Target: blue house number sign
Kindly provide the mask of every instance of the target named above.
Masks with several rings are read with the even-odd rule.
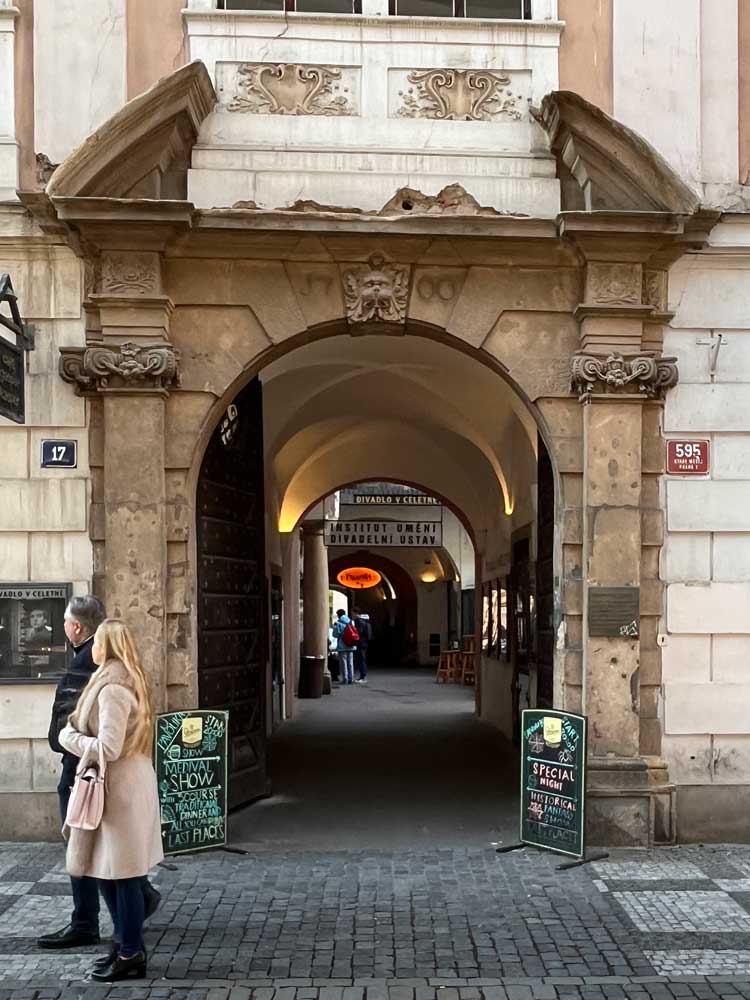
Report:
[[[77,440],[43,440],[41,452],[41,468],[77,468]]]

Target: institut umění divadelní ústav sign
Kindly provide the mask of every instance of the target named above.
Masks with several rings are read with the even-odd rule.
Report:
[[[584,856],[585,803],[587,739],[586,717],[551,710],[531,709],[522,712],[521,810],[520,839],[525,843],[580,858]]]
[[[227,749],[228,711],[196,710],[159,715],[156,720],[155,747],[155,762],[160,804],[163,847],[166,855],[223,846],[226,842],[227,788]]]

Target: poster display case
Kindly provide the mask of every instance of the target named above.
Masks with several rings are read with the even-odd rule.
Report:
[[[64,671],[71,654],[64,633],[64,611],[72,595],[72,585],[68,583],[23,582],[19,583],[0,583],[0,683],[55,683]]]

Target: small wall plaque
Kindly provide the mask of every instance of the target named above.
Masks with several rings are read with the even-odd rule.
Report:
[[[697,475],[702,476],[709,474],[710,444],[708,440],[681,440],[669,439],[667,443],[667,473],[671,475]]]
[[[48,439],[41,442],[41,468],[77,468],[77,440],[68,440]]]
[[[596,637],[638,638],[640,633],[640,587],[590,587],[588,591],[588,616],[589,636]]]

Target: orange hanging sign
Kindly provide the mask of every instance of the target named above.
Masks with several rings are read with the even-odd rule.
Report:
[[[345,587],[353,589],[367,589],[377,586],[381,581],[381,575],[376,571],[372,569],[364,567],[353,567],[343,570],[337,574],[337,579],[338,583]]]

